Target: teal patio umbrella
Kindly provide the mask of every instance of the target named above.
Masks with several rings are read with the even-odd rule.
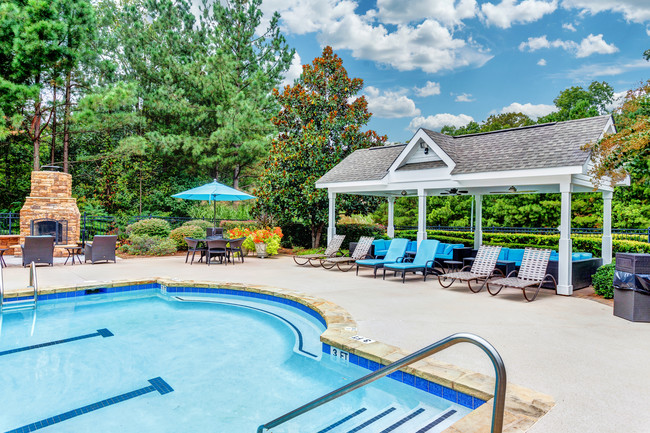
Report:
[[[236,201],[254,199],[257,197],[249,194],[219,183],[215,179],[213,182],[179,193],[172,195],[172,197],[193,200],[199,200],[213,202],[214,207],[213,222],[216,227],[216,201]]]

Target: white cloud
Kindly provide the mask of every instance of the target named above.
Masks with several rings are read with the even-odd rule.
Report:
[[[621,106],[627,94],[627,91],[623,91],[619,92],[616,92],[613,94],[612,103],[604,107],[608,111],[612,111],[617,108]]]
[[[406,24],[412,22],[419,22],[425,17],[433,18],[448,26],[452,26],[461,24],[463,19],[472,18],[477,15],[478,9],[476,0],[409,0],[407,5],[401,0],[377,0],[377,10],[371,14],[385,23],[396,24]]]
[[[447,125],[453,126],[458,128],[466,125],[470,122],[474,120],[472,117],[464,114],[454,115],[447,113],[442,113],[426,117],[420,116],[411,120],[408,129],[414,132],[420,128],[424,128],[434,130],[438,130]]]
[[[280,89],[288,85],[293,85],[295,80],[301,76],[302,72],[302,68],[301,59],[298,53],[296,52],[292,60],[291,64],[289,68],[286,72],[283,80],[280,85]]]
[[[430,73],[470,66],[480,67],[493,57],[470,38],[464,39],[456,38],[451,30],[432,18],[427,18],[415,25],[398,25],[394,30],[377,21],[378,11],[374,9],[363,15],[356,14],[357,2],[349,0],[267,0],[261,4],[266,17],[276,10],[282,15],[282,25],[284,32],[298,34],[315,33],[321,45],[330,45],[336,50],[350,50],[353,57],[387,65],[401,71],[418,69]],[[469,5],[468,0],[460,0],[456,7],[460,11],[462,5]],[[469,12],[457,13],[457,17],[466,16]]]
[[[472,102],[476,100],[474,99],[473,99],[471,94],[466,93],[462,93],[462,94],[457,95],[455,99],[455,102]]]
[[[375,117],[382,118],[396,118],[417,116],[422,113],[415,105],[414,101],[410,99],[405,95],[405,91],[382,91],[372,86],[368,86],[365,90],[365,95],[368,102],[368,109]]]
[[[649,37],[650,35],[650,26],[646,27],[646,33]]]
[[[576,30],[572,23],[563,23],[562,26],[562,28],[573,32],[576,32]]]
[[[611,54],[620,50],[613,44],[607,44],[603,39],[603,35],[601,34],[594,36],[593,34],[589,34],[585,39],[583,39],[578,47],[576,56],[579,58],[587,57],[595,53],[600,54]]]
[[[578,68],[567,73],[564,72],[553,77],[562,78],[569,78],[575,80],[590,80],[599,77],[612,77],[632,70],[641,69],[646,69],[650,68],[650,63],[642,59],[626,62],[608,63],[586,64]]]
[[[600,12],[608,11],[622,13],[626,20],[641,23],[650,21],[650,3],[646,0],[618,0],[614,1],[610,0],[562,0],[562,7],[566,9],[574,8],[583,10],[581,12],[588,12],[592,14],[596,14]]]
[[[527,41],[520,43],[519,50],[523,51],[527,50],[531,52],[546,48],[561,48],[566,51],[574,53],[576,57],[581,58],[587,57],[593,54],[610,54],[618,51],[618,48],[613,44],[607,44],[604,40],[602,34],[596,35],[591,34],[584,38],[579,44],[573,41],[563,41],[559,39],[553,41],[549,41],[546,35],[539,37],[529,37]]]
[[[537,65],[541,66],[545,66],[547,65],[547,61],[543,58],[541,58],[537,63]]]
[[[557,0],[546,1],[538,0],[525,0],[518,2],[515,0],[503,0],[497,5],[490,3],[486,3],[481,6],[481,10],[488,25],[494,25],[501,28],[509,28],[514,23],[530,23],[538,20],[547,14],[554,12],[557,8],[558,4]]]
[[[426,97],[441,94],[440,88],[440,84],[432,81],[427,81],[424,87],[421,88],[415,87],[414,90],[417,96]]]
[[[523,104],[515,102],[502,108],[500,112],[503,113],[508,113],[512,112],[517,113],[522,113],[534,119],[544,116],[558,109],[553,105],[539,104],[535,105],[530,103]]]

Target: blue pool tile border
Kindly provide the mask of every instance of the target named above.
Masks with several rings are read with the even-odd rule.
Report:
[[[441,385],[402,371],[398,371],[392,373],[387,376],[389,378],[437,396],[470,409],[476,409],[486,402],[481,399]],[[355,354],[350,354],[348,358],[348,362],[374,372],[383,366],[376,362]],[[324,354],[331,354],[331,346],[326,343],[322,343],[322,350]]]

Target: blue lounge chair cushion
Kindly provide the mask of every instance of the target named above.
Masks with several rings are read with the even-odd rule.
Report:
[[[509,248],[505,247],[503,248],[502,248],[498,257],[498,260],[508,260]]]
[[[417,242],[418,241],[409,241],[407,245],[406,252],[414,255],[416,254],[418,249]]]
[[[406,239],[397,238],[390,241],[390,246],[384,258],[382,259],[371,259],[357,260],[356,263],[363,266],[375,266],[382,265],[386,263],[395,263],[397,260],[405,255],[406,248],[409,241]]]
[[[374,248],[374,253],[375,257],[381,257],[385,256],[388,250],[391,243],[391,241],[389,240],[379,239],[375,239],[372,244]]]
[[[420,244],[417,254],[412,262],[386,263],[384,267],[388,269],[396,269],[400,270],[411,269],[422,269],[427,266],[428,262],[434,260],[439,245],[439,241],[435,240],[423,240]]]

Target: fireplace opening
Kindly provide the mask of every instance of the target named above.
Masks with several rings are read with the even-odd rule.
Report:
[[[37,219],[30,222],[30,235],[35,236],[39,236],[48,235],[53,236],[55,240],[55,244],[67,244],[67,220],[41,219]]]

